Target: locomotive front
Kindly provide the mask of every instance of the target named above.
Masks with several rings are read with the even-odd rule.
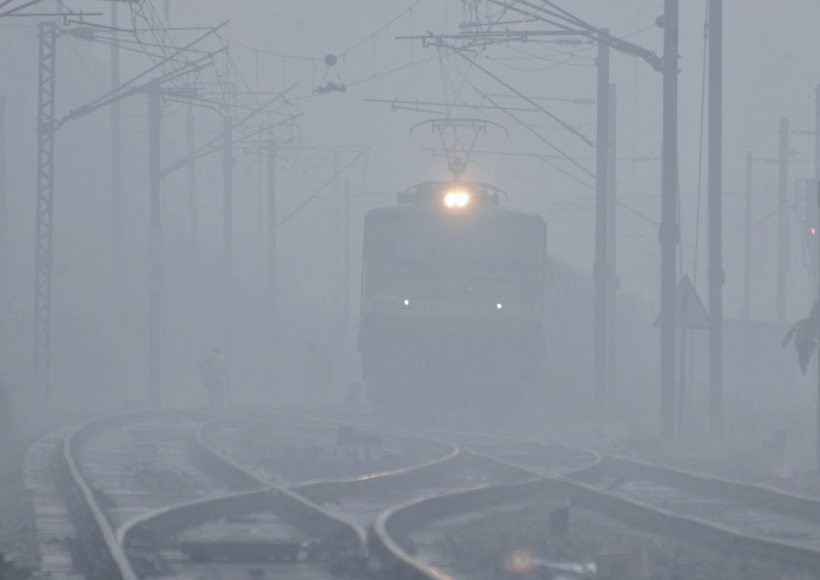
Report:
[[[499,206],[501,191],[486,184],[457,182],[426,182],[399,194],[399,206],[370,210],[365,221],[364,260],[359,346],[369,398],[384,405],[402,407],[493,408],[519,400],[524,389],[534,383],[543,349],[542,319],[546,246],[546,224],[540,215],[506,209]]]

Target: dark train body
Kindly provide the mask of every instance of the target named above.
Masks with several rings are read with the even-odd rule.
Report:
[[[499,205],[500,191],[484,184],[427,182],[399,195],[399,205],[371,210],[365,220],[364,258],[359,345],[369,400],[385,406],[411,410],[423,408],[501,410],[528,407],[561,416],[590,410],[593,387],[593,280],[547,253],[547,225],[539,214],[510,210]],[[618,337],[614,344],[617,363],[609,372],[610,405],[627,407],[648,400],[640,388],[654,376],[649,314],[643,302],[619,292],[614,312]],[[463,193],[468,200],[462,206],[445,204],[447,194]]]
[[[390,406],[430,406],[454,408],[516,405],[529,387],[537,383],[544,354],[544,297],[546,257],[546,223],[540,215],[501,208],[499,202],[500,191],[483,184],[427,182],[399,195],[399,206],[370,210],[365,221],[364,260],[359,347],[362,356],[363,372],[370,400]]]

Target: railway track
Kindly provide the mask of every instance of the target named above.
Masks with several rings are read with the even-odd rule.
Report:
[[[30,476],[49,474],[55,484],[35,492],[44,570],[54,578],[120,578],[128,580],[153,576],[271,578],[391,577],[451,579],[473,577],[446,550],[455,532],[494,519],[571,504],[573,509],[598,514],[649,537],[674,535],[678,540],[812,570],[820,570],[820,500],[628,459],[513,438],[441,431],[381,432],[364,425],[342,426],[331,418],[249,412],[217,417],[206,413],[142,412],[98,419],[46,438],[30,450]]]
[[[275,561],[286,565],[287,576],[323,578],[363,563],[366,538],[364,531],[287,490],[265,482],[216,453],[202,441],[201,431],[214,417],[204,413],[144,412],[97,419],[65,432],[54,434],[32,449],[29,464],[30,489],[34,490],[37,525],[41,543],[42,571],[54,578],[120,578],[128,580],[150,576],[176,576],[238,573],[242,577],[266,572],[263,565]]]
[[[493,519],[523,522],[527,514],[539,509],[550,511],[549,518],[542,518],[538,534],[550,528],[555,513],[570,505],[601,528],[612,527],[608,541],[619,534],[617,522],[637,541],[631,546],[652,544],[657,537],[674,538],[681,553],[689,549],[684,545],[695,546],[689,557],[718,562],[717,567],[745,566],[744,559],[752,559],[762,566],[781,567],[800,578],[820,578],[820,499],[787,494],[778,490],[731,481],[619,457],[604,455],[589,465],[558,475],[550,472],[550,462],[539,458],[537,453],[498,453],[486,448],[474,452],[528,473],[531,477],[522,481],[488,486],[412,501],[384,512],[377,521],[376,532],[388,542],[395,538],[404,538],[411,551],[394,541],[393,549],[416,568],[420,577],[444,579],[472,577],[453,560],[453,550],[442,549],[460,533],[479,522]],[[588,554],[586,560],[568,567],[576,573],[594,573],[595,567]],[[532,565],[549,565],[568,566],[528,554]],[[618,554],[630,562],[637,561],[634,554]],[[556,535],[555,544],[566,544]],[[497,567],[501,568],[502,556],[498,556]],[[672,560],[666,566],[678,566]]]
[[[203,575],[325,578],[334,575],[359,575],[406,564],[392,558],[389,550],[371,554],[373,536],[365,530],[384,509],[400,501],[434,492],[509,480],[510,468],[465,455],[453,445],[401,435],[387,435],[387,447],[380,442],[381,459],[363,457],[375,434],[331,429],[349,455],[329,474],[293,469],[294,465],[273,465],[273,471],[241,465],[231,448],[221,450],[206,440],[260,426],[272,427],[289,440],[328,437],[329,427],[255,420],[248,417],[214,417],[207,414],[168,411],[132,413],[94,420],[67,431],[53,434],[32,450],[31,480],[39,478],[40,494],[38,524],[43,554],[58,546],[59,557],[43,557],[43,570],[55,578],[120,578],[127,580],[152,576],[198,577]],[[301,445],[300,457],[315,450],[317,446]],[[251,437],[264,439],[266,435],[251,431]]]

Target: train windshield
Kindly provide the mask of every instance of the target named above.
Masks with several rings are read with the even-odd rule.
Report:
[[[409,214],[386,216],[368,223],[366,243],[366,294],[390,297],[402,294],[415,299],[438,301],[507,300],[517,302],[539,302],[542,289],[545,248],[545,227],[542,220],[523,214],[488,212],[484,215],[472,215],[467,219],[454,219],[438,214]]]

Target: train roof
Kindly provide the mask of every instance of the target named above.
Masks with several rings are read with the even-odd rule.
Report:
[[[498,217],[505,216],[514,219],[545,221],[539,213],[500,207],[500,200],[502,196],[507,199],[507,194],[501,189],[486,183],[457,181],[428,181],[413,186],[406,190],[397,194],[398,205],[372,209],[368,213],[385,216],[422,212],[426,213],[432,210],[447,212],[475,211],[479,208],[484,211],[490,211]]]

